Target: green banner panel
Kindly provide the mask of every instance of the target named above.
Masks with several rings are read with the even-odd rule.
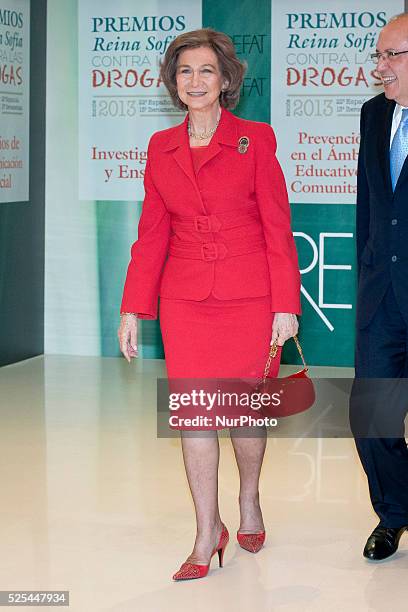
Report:
[[[222,31],[229,35],[233,41],[240,59],[246,61],[248,66],[242,89],[240,102],[235,112],[241,117],[258,121],[270,122],[270,82],[271,68],[270,39],[271,5],[270,0],[261,0],[255,4],[250,0],[243,0],[237,3],[231,0],[227,0],[218,3],[213,0],[203,0],[203,26]]]
[[[354,353],[354,309],[356,282],[355,269],[355,205],[334,205],[292,204],[292,224],[299,256],[299,266],[302,273],[302,305],[303,313],[300,319],[300,336],[306,357],[311,365],[352,366]],[[285,348],[283,360],[287,363],[300,363],[293,343],[289,342]]]

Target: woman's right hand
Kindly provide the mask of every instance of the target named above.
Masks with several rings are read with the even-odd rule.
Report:
[[[132,357],[138,357],[137,340],[137,314],[128,313],[121,316],[120,326],[118,330],[118,336],[120,349],[129,364]]]

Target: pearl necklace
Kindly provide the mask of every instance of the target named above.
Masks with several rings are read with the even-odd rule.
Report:
[[[206,140],[210,138],[215,132],[219,124],[221,116],[221,113],[220,113],[216,123],[215,127],[211,129],[207,132],[197,133],[193,131],[191,125],[190,120],[188,120],[188,133],[189,137],[196,138],[194,139]]]

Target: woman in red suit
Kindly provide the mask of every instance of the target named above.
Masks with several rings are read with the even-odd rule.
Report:
[[[238,102],[245,67],[236,56],[232,40],[227,36],[208,28],[178,35],[168,49],[161,67],[161,76],[176,106],[188,111],[183,124],[153,134],[150,141],[144,182],[145,196],[137,240],[132,247],[121,307],[121,323],[118,332],[121,351],[128,361],[137,354],[137,319],[155,319],[160,295],[160,320],[168,378],[256,378],[262,375],[271,342],[277,341],[279,346],[296,333],[298,327],[296,315],[300,313],[300,279],[296,250],[290,224],[290,212],[284,177],[275,155],[276,141],[272,128],[266,124],[240,119],[229,112]],[[203,435],[181,434],[184,463],[196,511],[197,531],[193,551],[173,578],[177,580],[204,577],[207,573],[212,555],[218,552],[221,565],[229,534],[220,517],[218,502],[218,477],[219,445],[216,431],[208,431]],[[230,432],[240,476],[240,525],[237,535],[240,546],[256,553],[265,541],[265,530],[259,501],[258,483],[266,444],[266,428],[257,428],[256,435],[247,438]]]

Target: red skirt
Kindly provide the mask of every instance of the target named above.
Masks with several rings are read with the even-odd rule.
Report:
[[[212,295],[201,301],[160,298],[160,322],[164,347],[165,359],[170,391],[177,387],[180,392],[183,387],[177,384],[177,379],[205,379],[205,384],[214,387],[216,379],[242,379],[254,381],[262,377],[269,350],[272,332],[273,314],[270,310],[270,296],[224,300],[219,300]],[[268,376],[277,376],[279,370],[281,351],[279,350]],[[175,429],[221,429],[224,427],[215,425],[198,427],[170,425]],[[192,412],[181,407],[176,411],[179,417]]]

